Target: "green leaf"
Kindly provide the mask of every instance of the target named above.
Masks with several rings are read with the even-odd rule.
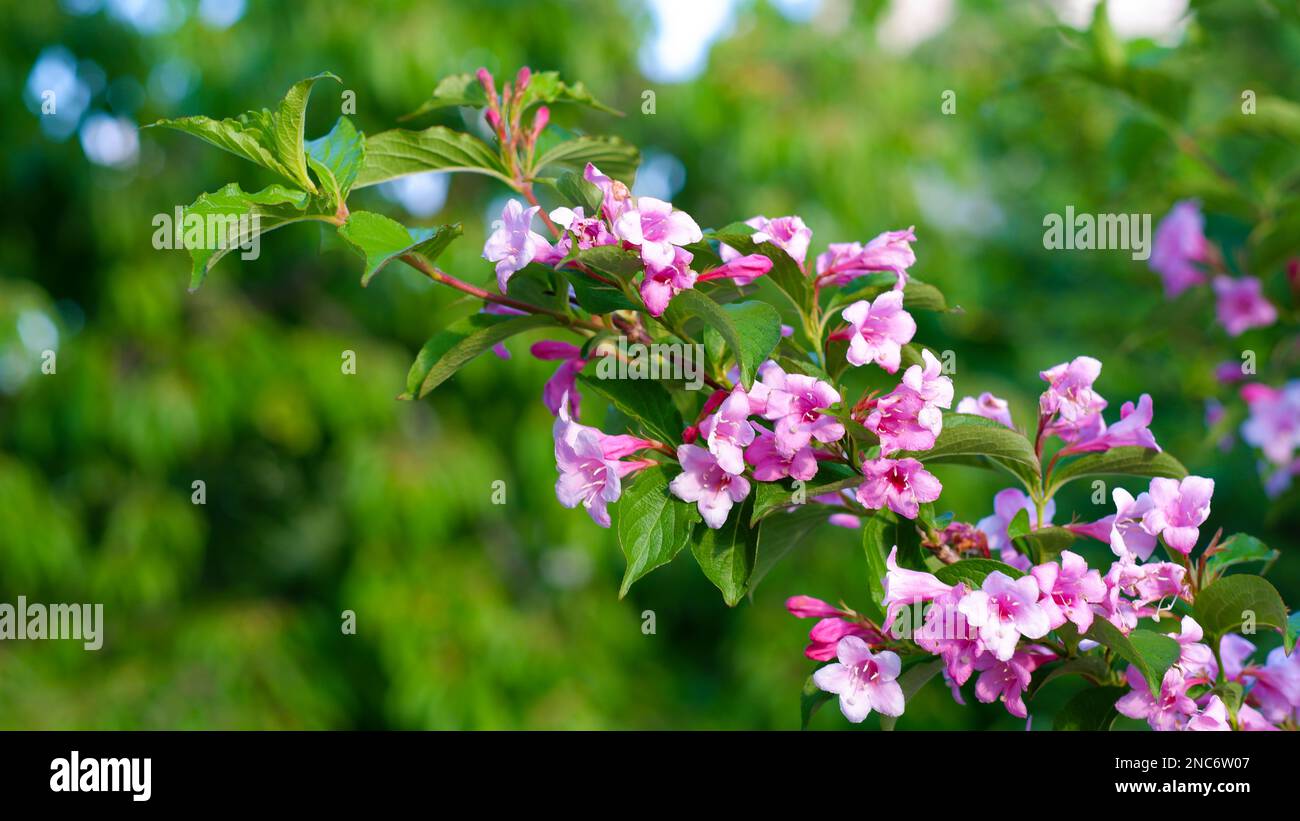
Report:
[[[886,614],[883,603],[884,593],[884,580],[888,572],[887,563],[888,555],[896,541],[896,522],[892,522],[880,512],[866,519],[863,525],[863,547],[867,565],[867,602],[869,606],[865,613],[879,624],[883,623]]]
[[[619,543],[628,564],[620,587],[619,598],[624,597],[635,582],[656,568],[672,561],[690,540],[693,528],[700,519],[697,506],[680,501],[668,491],[670,477],[664,466],[645,468],[635,475],[616,504],[614,516]]]
[[[564,103],[580,105],[621,117],[623,112],[608,106],[596,99],[583,82],[566,83],[560,79],[558,71],[547,71],[533,73],[525,91],[523,103],[525,109],[534,105],[543,103],[547,104]]]
[[[801,730],[806,730],[814,714],[827,702],[836,697],[832,694],[824,691],[817,687],[811,674],[805,682],[801,694]]]
[[[1115,707],[1116,701],[1127,693],[1127,688],[1112,686],[1086,688],[1072,697],[1055,717],[1053,725],[1053,730],[1064,731],[1086,731],[1109,730],[1119,714]]]
[[[904,287],[904,306],[908,311],[925,310],[939,312],[945,312],[949,310],[946,300],[942,292],[935,286],[910,278]]]
[[[1263,562],[1265,566],[1260,572],[1261,576],[1279,556],[1279,551],[1270,548],[1258,539],[1246,533],[1238,533],[1227,537],[1213,554],[1207,558],[1205,568],[1208,578],[1219,577],[1228,567],[1251,562]]]
[[[354,187],[359,188],[370,186],[412,174],[434,171],[469,172],[490,175],[510,185],[511,180],[494,151],[476,137],[441,126],[434,126],[421,131],[398,129],[386,131],[367,137],[365,161]]]
[[[314,197],[303,191],[290,189],[276,183],[256,192],[244,192],[235,182],[215,192],[201,195],[195,202],[183,210],[182,223],[174,228],[182,237],[193,262],[190,290],[196,290],[212,267],[224,256],[270,231],[288,224],[310,220],[333,221],[335,207],[323,197]],[[188,229],[192,224],[201,229],[201,238]]]
[[[1007,530],[1008,536],[1011,540],[1021,538],[1031,530],[1029,522],[1029,510],[1021,508],[1008,524]]]
[[[447,107],[457,107],[462,106],[480,108],[487,107],[487,98],[485,90],[478,80],[475,74],[466,73],[442,78],[435,87],[431,97],[414,111],[399,118],[401,120],[411,119],[431,111]]]
[[[684,425],[680,414],[666,388],[658,381],[647,379],[602,379],[580,373],[577,380],[600,395],[625,415],[637,421],[647,434],[664,443],[672,445],[679,442]]]
[[[1181,479],[1187,475],[1187,470],[1178,460],[1166,453],[1136,446],[1121,446],[1102,452],[1083,455],[1057,468],[1050,477],[1047,495],[1052,496],[1067,483],[1087,476],[1122,475],[1145,477],[1163,477]]]
[[[622,115],[618,111],[603,104],[595,98],[582,82],[567,84],[560,80],[557,71],[533,73],[525,93],[523,102],[525,109],[535,104],[570,103],[582,105],[616,115]],[[479,108],[487,107],[486,93],[474,74],[469,73],[444,77],[436,86],[431,97],[415,110],[400,119],[411,119],[441,108],[465,106]]]
[[[996,422],[977,415],[945,412],[943,416],[943,428],[932,448],[926,451],[904,452],[896,458],[910,457],[925,462],[952,462],[969,465],[972,457],[988,458],[1019,477],[1031,487],[1036,483],[1041,467],[1032,445],[1023,435]]]
[[[826,522],[829,514],[824,507],[815,504],[802,506],[792,511],[776,514],[757,523],[757,540],[754,567],[750,577],[747,591],[751,596],[761,581],[779,561],[791,552],[807,535]]]
[[[364,163],[365,151],[365,138],[346,117],[340,117],[329,133],[322,137],[305,143],[309,164],[328,193],[338,202],[345,201]]]
[[[571,262],[577,262],[601,274],[607,275],[621,281],[627,281],[644,270],[644,264],[636,251],[616,245],[603,245],[584,249],[574,248],[561,266],[567,268]]]
[[[678,294],[673,301],[673,306],[684,315],[697,317],[721,335],[736,358],[740,371],[741,383],[747,388],[751,386],[758,367],[765,361],[781,340],[780,315],[770,304],[757,301],[720,305],[696,289],[688,289]]]
[[[1062,527],[1048,526],[1026,532],[1021,538],[1028,548],[1028,554],[1035,564],[1054,560],[1062,551],[1071,545],[1079,538],[1074,532]]]
[[[322,73],[298,82],[291,87],[275,112],[265,109],[247,112],[234,119],[214,120],[203,115],[157,121],[153,126],[174,129],[190,134],[275,172],[294,185],[314,194],[319,190],[308,174],[303,133],[305,109],[312,87],[321,79],[339,80],[334,74]]]
[[[1086,654],[1063,662],[1052,663],[1039,668],[1034,672],[1031,683],[1027,693],[1030,698],[1035,698],[1040,690],[1050,682],[1056,679],[1072,675],[1080,675],[1095,685],[1107,680],[1110,675],[1110,668],[1099,654]]]
[[[859,486],[863,480],[861,475],[844,466],[844,472],[838,471],[832,467],[833,463],[821,463],[819,467],[818,479],[822,481],[816,485],[806,485],[802,491],[795,491],[780,483],[772,482],[757,482],[754,494],[755,501],[751,524],[755,524],[762,519],[781,509],[805,503],[817,496],[835,493]]]
[[[538,315],[520,316],[504,316],[479,313],[464,318],[453,323],[430,339],[422,348],[408,373],[406,391],[397,398],[406,400],[423,398],[467,363],[499,342],[519,333],[536,328],[554,324],[554,320],[547,316]]]
[[[419,253],[431,262],[435,261],[451,242],[462,234],[460,223],[433,228],[409,228],[385,216],[371,212],[358,211],[350,214],[348,220],[339,230],[340,235],[365,258],[365,269],[361,282],[364,287],[377,272],[395,259],[406,253]]]
[[[562,141],[540,154],[533,167],[534,176],[549,166],[560,166],[581,172],[588,163],[592,163],[603,173],[614,179],[633,180],[640,162],[640,152],[636,147],[616,137],[579,136]],[[589,217],[595,211],[586,211]]]
[[[1258,576],[1246,574],[1234,574],[1219,579],[1200,591],[1196,597],[1193,609],[1196,620],[1215,643],[1223,636],[1238,629],[1252,616],[1256,626],[1272,627],[1282,633],[1286,652],[1290,653],[1294,645],[1294,634],[1290,633],[1286,606],[1277,590],[1266,580]]]
[[[555,181],[554,186],[569,207],[574,208],[583,207],[585,216],[590,217],[599,214],[603,199],[603,195],[599,188],[575,172],[565,172]]]
[[[588,277],[580,271],[572,270],[570,280],[576,300],[580,307],[592,314],[604,314],[620,310],[636,310],[639,306],[630,301],[621,289]]]
[[[768,257],[773,263],[771,270],[764,277],[775,285],[791,302],[800,313],[810,312],[812,292],[807,276],[785,250],[769,242],[756,243],[752,238],[753,228],[743,223],[736,223],[706,235],[706,239],[715,240],[734,249],[743,255],[758,254]]]
[[[757,530],[747,524],[753,503],[752,496],[734,508],[721,528],[713,529],[702,523],[697,526],[692,551],[705,576],[719,588],[727,605],[734,606],[743,598],[754,567],[757,544]]]
[[[934,659],[916,664],[905,671],[898,677],[898,682],[902,691],[905,703],[909,702],[922,688],[926,683],[941,672],[944,668],[944,661],[940,659]],[[899,717],[881,714],[881,729],[885,731],[892,731],[895,727]]]
[[[1138,669],[1148,683],[1153,695],[1158,697],[1164,673],[1179,659],[1181,648],[1177,641],[1164,634],[1144,629],[1135,629],[1126,636],[1108,620],[1098,617],[1093,622],[1085,637],[1104,645]]]
[[[977,558],[959,560],[958,562],[942,566],[933,574],[946,584],[953,585],[964,583],[971,589],[977,589],[981,587],[986,577],[996,570],[1014,579],[1024,576],[1023,572],[1012,566],[996,560]]]
[[[1296,645],[1297,636],[1300,636],[1300,612],[1290,614],[1287,621],[1287,625],[1283,635],[1283,646],[1287,655],[1290,655]]]

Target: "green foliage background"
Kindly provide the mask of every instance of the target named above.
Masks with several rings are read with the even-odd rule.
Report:
[[[185,253],[153,250],[151,218],[235,179],[249,190],[268,181],[250,165],[173,133],[141,132],[139,163],[124,171],[89,164],[77,139],[49,139],[19,93],[41,49],[58,44],[101,66],[107,83],[90,105],[143,122],[191,113],[225,116],[273,103],[294,80],[329,69],[356,95],[356,122],[369,133],[390,127],[425,98],[439,77],[484,65],[506,76],[522,63],[584,81],[626,118],[556,108],[555,120],[677,156],[687,173],[674,202],[711,227],[758,214],[800,213],[814,230],[814,250],[916,223],[919,274],[966,310],[923,325],[917,339],[958,353],[957,395],[990,390],[1010,398],[1018,423],[1029,424],[1043,368],[1083,353],[1105,362],[1100,388],[1112,408],[1146,390],[1155,398],[1157,438],[1192,469],[1219,482],[1210,527],[1252,531],[1284,554],[1269,576],[1293,606],[1300,602],[1296,495],[1268,503],[1247,450],[1219,453],[1202,420],[1213,365],[1253,345],[1212,328],[1208,299],[1164,303],[1154,274],[1123,252],[1044,252],[1044,213],[1164,212],[1177,196],[1234,197],[1145,113],[1150,107],[1197,127],[1237,114],[1242,90],[1300,100],[1300,31],[1292,3],[1203,2],[1178,49],[1138,40],[1110,59],[1038,3],[960,2],[954,23],[904,58],[880,50],[874,31],[883,3],[828,3],[848,12],[796,23],[763,2],[744,2],[697,80],[658,85],[640,75],[636,55],[654,20],[637,3],[255,2],[229,30],[205,28],[188,0],[176,0],[189,18],[171,33],[147,36],[103,13],[73,16],[55,3],[9,4],[1,33],[0,86],[9,90],[0,161],[0,357],[39,358],[18,339],[16,318],[32,308],[55,318],[61,334],[56,376],[32,375],[0,400],[0,601],[103,601],[108,636],[97,654],[68,641],[0,643],[0,728],[797,728],[799,689],[813,664],[801,656],[808,623],[787,616],[781,602],[796,592],[853,603],[867,572],[857,534],[827,527],[775,569],[751,600],[729,610],[685,554],[617,599],[623,560],[612,535],[554,502],[550,420],[539,395],[552,364],[533,361],[516,339],[513,360],[479,359],[423,403],[394,402],[413,352],[440,326],[474,308],[397,264],[360,289],[360,262],[311,225],[264,236],[259,260],[225,259],[192,296]],[[484,177],[456,176],[445,209],[424,224],[464,221],[467,233],[441,260],[449,271],[480,284],[493,278],[477,251],[505,189]],[[1264,202],[1295,162],[1295,143],[1266,136],[1213,142],[1215,160]],[[937,680],[910,704],[899,728],[1018,728],[1000,705],[957,707]],[[947,467],[942,508],[975,522],[1005,483],[991,475]],[[1062,69],[1109,59],[1162,78],[1132,98]],[[197,80],[176,104],[149,93],[150,71],[180,59]],[[1063,493],[1057,521],[1105,515],[1082,482]],[[338,86],[320,87],[309,112],[309,138],[322,134],[337,115]],[[1081,685],[1059,682],[1041,700],[1048,713]],[[1211,232],[1241,240],[1251,223],[1211,220]],[[412,222],[371,190],[353,201]],[[356,611],[357,636],[340,634],[340,611]],[[357,375],[340,374],[341,351],[357,352]],[[193,480],[207,482],[207,505],[189,503]],[[846,726],[833,709],[816,716],[813,727]],[[957,91],[957,114],[940,113],[943,90]],[[492,505],[492,482],[505,480],[508,504]],[[656,114],[641,114],[643,90],[656,91]],[[657,632],[642,634],[643,612],[652,610]]]

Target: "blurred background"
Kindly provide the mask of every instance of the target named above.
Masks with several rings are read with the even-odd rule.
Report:
[[[395,402],[412,356],[433,332],[473,308],[398,264],[361,289],[359,261],[312,225],[264,235],[259,260],[224,259],[194,295],[185,252],[154,250],[152,219],[234,180],[250,191],[269,182],[256,167],[180,134],[137,128],[165,116],[234,114],[276,103],[294,80],[329,69],[344,82],[318,86],[308,117],[309,138],[328,130],[345,89],[355,93],[357,122],[367,133],[391,128],[445,76],[485,66],[506,77],[525,64],[583,82],[626,117],[554,107],[559,125],[625,137],[645,152],[635,190],[674,201],[709,228],[754,215],[800,214],[814,230],[813,250],[916,224],[917,276],[939,285],[963,312],[924,318],[917,340],[957,352],[956,394],[1008,396],[1018,424],[1030,424],[1043,368],[1085,353],[1106,363],[1098,388],[1117,408],[1143,391],[1154,395],[1156,438],[1191,468],[1218,481],[1210,529],[1250,530],[1283,553],[1270,576],[1292,606],[1300,605],[1300,514],[1293,494],[1267,500],[1251,452],[1240,442],[1224,450],[1203,419],[1216,364],[1276,338],[1258,330],[1231,341],[1215,326],[1206,290],[1167,304],[1154,274],[1126,251],[1045,252],[1045,213],[1164,213],[1178,197],[1203,198],[1213,239],[1240,244],[1251,228],[1250,202],[1268,202],[1297,153],[1276,135],[1226,133],[1215,124],[1239,116],[1242,91],[1300,100],[1300,28],[1294,2],[1113,1],[1098,30],[1091,0],[1007,3],[991,0],[664,0],[652,2],[390,2],[370,4],[244,0],[54,0],[5,4],[0,80],[11,101],[0,123],[0,186],[9,209],[0,227],[0,601],[104,602],[107,638],[98,653],[71,642],[0,642],[0,728],[798,728],[807,628],[781,607],[795,593],[854,603],[866,578],[858,533],[826,527],[769,574],[752,599],[730,610],[685,554],[616,598],[624,562],[613,535],[555,503],[550,419],[539,394],[554,365],[532,360],[521,337],[509,362],[483,357],[422,403]],[[492,279],[479,250],[508,190],[485,177],[428,175],[354,193],[351,203],[415,225],[463,221],[466,235],[443,258],[445,268],[473,282]],[[899,728],[1023,728],[998,705],[957,706],[937,680],[911,702]],[[949,466],[941,506],[972,522],[988,514],[1003,477]],[[1060,496],[1057,522],[1106,515],[1081,482]],[[1236,187],[1178,145],[1169,122],[1214,137],[1205,147]],[[1258,271],[1294,328],[1282,271]],[[1080,686],[1063,680],[1042,693],[1047,712]],[[57,373],[41,373],[41,351],[57,350]],[[42,91],[56,91],[57,112],[41,115]],[[849,726],[830,708],[812,726]],[[341,373],[342,351],[357,353],[356,375]],[[343,610],[356,612],[356,636],[340,631]],[[507,504],[492,505],[493,481],[506,481]],[[193,481],[206,482],[206,505],[191,504]],[[654,113],[642,113],[643,91],[655,91]],[[1083,552],[1100,562],[1109,552],[1097,542]]]

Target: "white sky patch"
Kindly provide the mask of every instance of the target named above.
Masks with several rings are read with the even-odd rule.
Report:
[[[653,149],[648,149],[643,152],[643,159],[638,169],[633,187],[633,193],[638,196],[647,196],[669,202],[684,186],[686,179],[686,169],[682,162],[671,154]]]
[[[1183,38],[1187,24],[1188,0],[1111,0],[1107,7],[1109,21],[1117,36],[1124,40],[1150,38],[1164,45],[1175,45]],[[1090,27],[1095,8],[1101,0],[1051,0],[1062,23],[1083,30]]]
[[[91,162],[102,166],[120,168],[134,165],[139,155],[139,141],[136,123],[128,119],[97,112],[87,117],[80,130],[80,140],[84,153]]]
[[[1005,216],[993,198],[985,191],[978,188],[958,186],[945,176],[934,172],[924,172],[913,179],[913,189],[917,204],[926,222],[948,232],[982,236],[991,235],[1005,223]]]
[[[735,0],[649,0],[648,4],[655,21],[655,28],[643,44],[639,56],[640,69],[651,80],[667,83],[688,81],[699,75],[706,67],[710,48],[716,40],[728,33],[734,22]]]
[[[48,315],[41,311],[33,309],[26,309],[19,314],[16,325],[19,336],[24,346],[30,351],[38,353],[48,350],[58,350],[59,336],[57,327]]]
[[[91,88],[79,75],[76,57],[63,46],[52,46],[45,49],[40,53],[29,74],[25,88],[24,100],[29,110],[40,117],[42,131],[55,140],[64,140],[74,132],[81,117],[90,102]],[[44,114],[42,108],[45,101],[44,96],[46,91],[53,92],[54,114]]]
[[[402,177],[381,184],[378,189],[380,195],[391,202],[399,204],[411,215],[418,218],[428,218],[438,213],[445,206],[451,176],[445,172],[432,171]]]
[[[954,16],[954,0],[891,0],[890,5],[877,26],[877,41],[885,51],[899,55],[905,55],[922,43],[943,31],[951,22]]]
[[[246,11],[246,0],[200,0],[198,11],[199,17],[208,27],[221,30],[228,28],[240,20]]]

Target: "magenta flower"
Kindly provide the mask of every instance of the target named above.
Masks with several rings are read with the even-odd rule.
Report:
[[[902,384],[920,396],[927,406],[918,417],[921,423],[933,429],[936,435],[942,430],[942,409],[947,409],[951,407],[954,394],[953,386],[950,378],[944,375],[941,362],[927,349],[922,349],[923,364],[910,366],[904,373]]]
[[[1199,527],[1209,516],[1211,499],[1214,489],[1214,480],[1189,475],[1180,482],[1169,478],[1156,478],[1151,481],[1149,492],[1153,507],[1143,515],[1143,528],[1152,535],[1161,535],[1170,547],[1184,554],[1190,553],[1199,538]]]
[[[964,584],[959,584],[948,591],[934,597],[925,615],[925,622],[912,638],[920,647],[942,658],[945,664],[945,673],[955,693],[959,693],[958,687],[969,680],[978,658],[984,651],[975,633],[969,629],[965,617],[959,610],[958,605],[968,591]]]
[[[1293,380],[1279,389],[1260,384],[1251,384],[1241,388],[1241,395],[1248,405],[1249,417],[1241,428],[1242,437],[1248,444],[1261,449],[1265,457],[1276,465],[1286,465],[1291,462],[1300,446],[1300,380]]]
[[[1116,510],[1109,536],[1109,541],[1114,555],[1122,557],[1130,554],[1144,561],[1150,557],[1156,545],[1156,535],[1147,531],[1143,525],[1144,518],[1153,506],[1149,493],[1144,492],[1135,498],[1124,488],[1115,488],[1112,492],[1112,497],[1116,506]]]
[[[897,545],[891,549],[886,562],[887,572],[883,582],[883,594],[882,605],[886,611],[886,622],[882,627],[887,630],[893,622],[897,614],[903,607],[933,600],[953,590],[953,586],[944,583],[931,573],[902,568],[897,565]]]
[[[916,259],[909,243],[915,241],[914,226],[902,231],[887,231],[874,238],[864,246],[859,243],[835,243],[828,246],[828,250],[817,258],[817,276],[832,285],[843,286],[855,278],[874,272],[893,272],[897,274],[896,289],[905,287],[907,271]]]
[[[839,393],[828,383],[804,374],[783,374],[779,391],[786,396],[773,399],[770,389],[762,403],[765,409],[764,417],[775,421],[776,447],[786,453],[792,453],[808,445],[812,439],[825,443],[837,441],[845,435],[845,427],[836,417],[821,412],[842,401]]]
[[[788,598],[785,603],[786,609],[797,618],[828,618],[842,616],[842,610],[820,599],[804,595],[799,595]]]
[[[999,398],[988,392],[980,393],[978,398],[968,396],[961,399],[956,406],[956,413],[976,415],[995,421],[1009,428],[1014,428],[1008,404],[1006,400]]]
[[[650,197],[639,197],[636,201],[636,207],[625,211],[614,223],[614,233],[622,240],[640,247],[641,257],[648,267],[666,267],[674,264],[677,249],[681,246],[701,241],[703,237],[701,230],[694,220],[685,212],[673,209],[670,203]]]
[[[584,168],[584,179],[596,186],[602,193],[601,212],[608,224],[613,225],[628,211],[632,208],[632,196],[626,185],[603,174],[593,164],[589,163]]]
[[[681,248],[674,247],[670,250],[670,264],[648,264],[640,288],[640,293],[649,313],[657,317],[663,314],[673,296],[685,289],[692,288],[697,280],[697,274],[690,267],[693,257],[691,253]]]
[[[1255,678],[1255,683],[1250,692],[1251,699],[1258,703],[1260,712],[1268,721],[1278,723],[1296,717],[1300,702],[1300,654],[1296,653],[1287,656],[1283,647],[1277,647],[1270,652],[1263,667],[1250,667],[1247,672]]]
[[[1218,666],[1211,648],[1203,642],[1204,631],[1192,616],[1184,616],[1181,621],[1180,635],[1174,637],[1180,645],[1180,657],[1177,663],[1187,676],[1209,680],[1216,678]]]
[[[1184,567],[1170,562],[1147,563],[1140,567],[1141,574],[1134,583],[1133,588],[1136,599],[1135,604],[1141,607],[1153,602],[1160,602],[1166,599],[1172,599],[1182,596],[1186,590],[1184,579],[1186,571]]]
[[[975,666],[981,672],[975,687],[977,699],[983,703],[992,703],[1002,700],[1009,713],[1018,718],[1028,718],[1027,708],[1023,700],[1023,695],[1031,682],[1033,670],[1046,659],[1026,649],[1011,654],[1005,660],[986,653],[977,660]]]
[[[745,461],[753,467],[753,477],[760,481],[777,481],[788,476],[805,482],[814,478],[818,469],[814,452],[810,446],[805,446],[790,453],[783,452],[777,445],[775,434],[759,426],[755,426],[757,437],[744,453]]]
[[[1062,455],[1096,451],[1103,451],[1122,446],[1135,446],[1161,451],[1149,427],[1153,419],[1153,410],[1151,398],[1148,394],[1141,394],[1137,407],[1131,402],[1126,402],[1121,408],[1121,420],[1108,428],[1099,413],[1096,418],[1096,426],[1081,433],[1080,438],[1062,451]]]
[[[934,428],[932,416],[926,416],[928,406],[919,394],[901,384],[890,393],[879,399],[864,422],[865,427],[877,435],[880,440],[881,454],[887,456],[901,450],[914,451],[925,451],[934,446],[939,431]],[[929,424],[921,422],[924,415]],[[941,431],[941,414],[939,427]]]
[[[1237,336],[1249,329],[1270,326],[1277,320],[1277,310],[1262,294],[1262,285],[1257,277],[1245,276],[1235,279],[1221,275],[1214,277],[1213,286],[1216,295],[1216,314],[1219,322],[1230,336]]]
[[[1196,202],[1189,200],[1177,202],[1156,228],[1148,266],[1162,277],[1167,298],[1172,299],[1188,288],[1206,280],[1198,264],[1208,260],[1209,246],[1204,234],[1204,219]]]
[[[858,488],[856,494],[858,501],[870,509],[880,509],[885,507],[906,518],[915,519],[919,512],[919,504],[935,501],[941,493],[942,485],[934,476],[925,470],[920,462],[911,458],[896,460],[882,457],[863,462],[862,471],[866,479]]]
[[[714,529],[721,528],[726,521],[733,505],[744,500],[750,492],[750,484],[744,477],[726,472],[708,450],[695,445],[684,444],[677,447],[677,457],[684,471],[670,482],[670,491],[683,501],[696,503],[699,511],[707,526]]]
[[[532,219],[539,209],[537,205],[525,209],[520,201],[511,198],[505,206],[500,219],[493,223],[493,231],[484,244],[483,258],[496,264],[495,268],[500,292],[506,293],[508,280],[514,273],[523,268],[539,256],[547,256],[553,252],[552,246],[540,235],[531,230]]]
[[[852,365],[859,366],[873,361],[889,373],[896,373],[901,361],[901,346],[910,342],[916,331],[916,324],[910,314],[904,310],[902,293],[898,291],[889,291],[878,296],[874,303],[867,300],[858,300],[842,311],[842,317],[853,326],[846,358]]]
[[[1189,731],[1230,731],[1231,727],[1228,723],[1227,708],[1218,695],[1213,695],[1203,710],[1190,718],[1187,723],[1185,729]]]
[[[1130,665],[1125,677],[1132,690],[1117,701],[1114,708],[1121,714],[1134,719],[1145,719],[1153,729],[1163,731],[1182,729],[1188,718],[1197,712],[1196,703],[1186,694],[1187,686],[1182,671],[1176,666],[1169,668],[1164,675],[1158,697],[1153,697],[1146,681],[1136,667]]]
[[[564,507],[573,508],[581,503],[596,523],[603,527],[610,527],[610,521],[607,505],[618,500],[621,494],[621,479],[635,471],[653,464],[652,460],[623,461],[618,457],[630,454],[629,448],[646,447],[650,442],[627,436],[607,436],[597,429],[576,423],[570,419],[563,400],[553,428],[555,458],[560,475],[556,483],[557,498]]]
[[[1055,417],[1045,430],[1049,434],[1056,435],[1066,442],[1073,442],[1097,430],[1100,424],[1100,413],[1107,405],[1107,401],[1093,390],[1093,384],[1100,374],[1102,363],[1092,357],[1080,356],[1068,363],[1063,363],[1041,372],[1040,376],[1050,385],[1040,397],[1040,413],[1045,417]]]
[[[1050,629],[1057,629],[1070,620],[1077,628],[1080,634],[1086,633],[1091,626],[1094,616],[1092,605],[1103,602],[1107,589],[1099,571],[1089,569],[1083,557],[1066,549],[1060,553],[1061,563],[1050,562],[1034,566],[1030,572],[1038,583],[1041,596],[1039,605],[1047,615]]]
[[[744,391],[737,387],[722,403],[717,412],[707,417],[699,426],[699,433],[705,438],[709,452],[714,455],[719,466],[728,473],[737,475],[743,473],[745,462],[744,448],[754,440],[755,434],[754,429],[748,421],[750,410],[748,399]]]
[[[705,282],[723,278],[730,278],[738,286],[748,285],[755,279],[769,272],[772,266],[772,262],[768,257],[758,254],[751,254],[743,256],[735,256],[721,266],[708,270],[699,276],[698,281]],[[792,334],[793,329],[788,326],[782,326],[782,336],[788,336],[784,329],[789,328]]]
[[[581,357],[581,349],[570,343],[555,341],[542,341],[534,344],[529,351],[535,358],[543,360],[562,360],[560,365],[552,376],[545,384],[543,391],[543,402],[554,416],[558,416],[566,394],[571,402],[571,411],[574,416],[578,415],[581,398],[576,385],[576,374],[586,365],[586,360]]]
[[[1104,543],[1109,543],[1111,531],[1116,518],[1113,514],[1091,522],[1075,522],[1064,525],[1064,528],[1076,534],[1088,537]]]
[[[855,636],[841,638],[837,646],[838,661],[825,666],[814,672],[813,681],[823,691],[838,695],[841,711],[848,720],[859,724],[874,710],[884,715],[899,716],[904,712],[904,699],[901,687],[896,680],[901,669],[901,661],[895,653],[886,650],[874,655],[865,641]]]
[[[836,657],[839,641],[846,636],[859,637],[869,644],[882,642],[882,638],[880,634],[859,624],[837,617],[826,617],[817,622],[809,633],[810,644],[805,648],[805,656],[816,661],[830,661]]]
[[[852,514],[846,513],[833,513],[827,518],[828,523],[834,526],[855,530],[861,527],[861,518]]]
[[[1279,731],[1280,728],[1274,726],[1258,711],[1249,705],[1243,704],[1238,708],[1237,715],[1239,729],[1243,731]]]
[[[972,626],[979,628],[981,638],[987,650],[1001,661],[1009,661],[1021,636],[1032,639],[1041,638],[1050,630],[1048,615],[1038,603],[1040,589],[1037,581],[1032,575],[1014,579],[999,571],[994,571],[985,578],[980,590],[973,591],[963,598],[958,607]]]
[[[1011,521],[1023,510],[1027,512],[1030,529],[1050,525],[1056,509],[1054,500],[1048,500],[1044,507],[1042,523],[1038,521],[1037,507],[1030,497],[1018,489],[1008,488],[996,494],[993,501],[994,513],[976,523],[976,528],[987,536],[990,551],[998,551],[1003,562],[1023,571],[1029,571],[1030,561],[1016,549],[1008,531]]]
[[[763,216],[754,216],[745,223],[756,230],[750,236],[754,243],[770,243],[784,250],[801,268],[804,264],[811,240],[812,232],[800,217],[794,215],[769,219]],[[736,250],[724,244],[719,247],[720,256],[725,262],[729,262],[741,255]]]
[[[578,248],[582,249],[618,243],[618,238],[608,231],[603,221],[596,217],[585,217],[583,208],[570,209],[564,206],[550,212],[551,221],[566,230],[577,243]],[[567,254],[569,237],[567,234],[560,242],[565,243],[564,248]]]

